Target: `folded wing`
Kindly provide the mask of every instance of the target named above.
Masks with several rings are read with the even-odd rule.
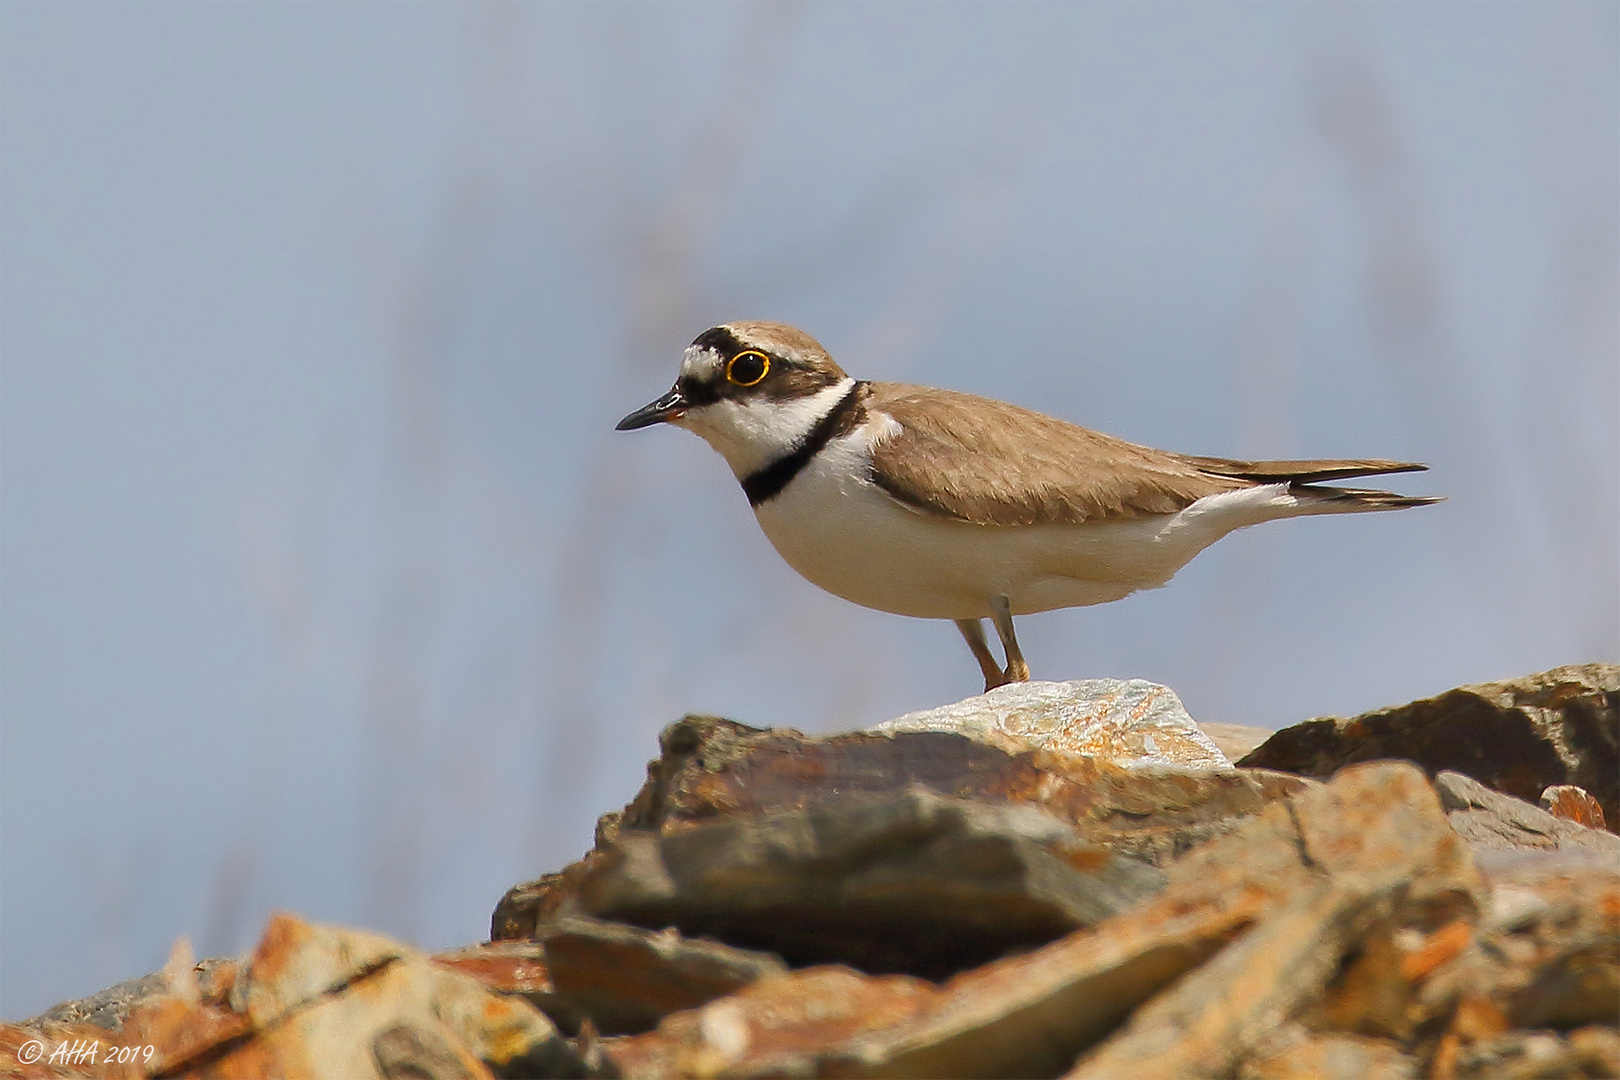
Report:
[[[950,391],[898,384],[871,383],[866,408],[889,415],[900,427],[873,447],[873,480],[894,498],[915,509],[982,525],[1025,525],[1044,522],[1076,524],[1103,519],[1127,519],[1175,513],[1205,496],[1261,484],[1290,483],[1311,497],[1362,501],[1365,509],[1389,509],[1431,501],[1369,491],[1304,487],[1324,480],[1422,470],[1422,464],[1376,460],[1241,461],[1180,455],[1135,444],[1009,404]]]

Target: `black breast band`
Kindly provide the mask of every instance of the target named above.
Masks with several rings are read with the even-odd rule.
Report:
[[[752,507],[756,507],[780,494],[814,456],[836,435],[847,429],[858,403],[864,383],[857,381],[829,412],[815,424],[795,449],[744,478],[741,485]]]

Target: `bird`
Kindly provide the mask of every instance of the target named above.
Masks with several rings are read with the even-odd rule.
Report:
[[[672,390],[617,422],[619,432],[670,423],[702,437],[729,464],[769,541],[788,564],[812,584],[856,604],[893,614],[954,621],[981,669],[986,691],[1031,677],[1014,631],[1013,616],[1115,601],[1139,590],[1160,587],[1201,551],[1236,529],[1292,516],[1402,509],[1439,502],[1439,498],[1331,485],[1328,481],[1425,470],[1425,464],[1377,459],[1248,461],[1186,455],[1139,445],[1008,403],[945,389],[852,378],[809,333],[772,321],[736,321],[706,329],[685,349]],[[997,662],[983,629],[987,617],[998,634],[1005,661]]]

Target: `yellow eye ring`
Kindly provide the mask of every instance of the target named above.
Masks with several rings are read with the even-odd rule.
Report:
[[[746,350],[736,354],[726,363],[725,376],[728,382],[740,387],[752,387],[761,382],[769,373],[771,365],[769,357],[765,354],[756,350]],[[755,368],[757,362],[757,374]]]

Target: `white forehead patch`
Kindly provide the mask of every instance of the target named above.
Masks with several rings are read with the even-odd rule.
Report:
[[[680,371],[681,377],[700,382],[718,381],[722,375],[720,355],[716,350],[693,345],[688,347],[684,352]]]

